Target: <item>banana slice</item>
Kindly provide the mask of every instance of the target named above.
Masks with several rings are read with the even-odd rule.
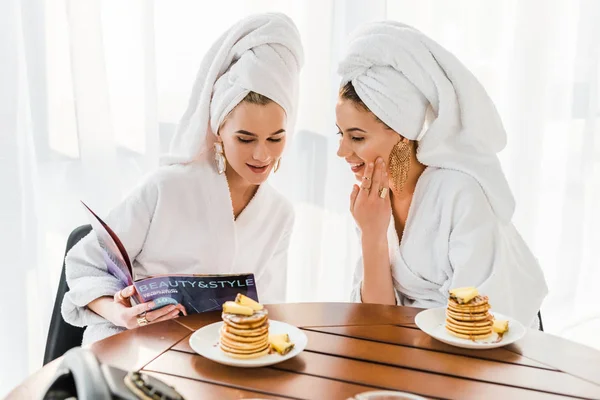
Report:
[[[282,334],[270,334],[269,337],[269,341],[271,342],[275,341],[284,342],[290,342],[289,335],[286,333]]]
[[[223,311],[226,313],[251,316],[254,314],[254,310],[252,308],[241,305],[231,301],[228,301],[223,304]]]
[[[238,293],[235,300],[235,303],[239,304],[246,307],[250,307],[252,309],[256,311],[261,311],[264,307],[263,305],[248,297],[242,294]]]
[[[277,338],[274,340],[270,340],[271,347],[277,352],[282,355],[284,355],[288,353],[293,349],[294,345],[295,344],[288,341],[281,340],[283,339],[281,338]]]
[[[492,328],[493,331],[499,334],[502,334],[508,331],[508,321],[506,320],[494,320]]]

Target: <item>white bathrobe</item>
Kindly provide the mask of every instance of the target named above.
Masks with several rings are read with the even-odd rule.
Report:
[[[506,145],[506,134],[495,106],[478,80],[454,55],[414,28],[394,21],[367,23],[354,33],[339,69],[342,78],[341,85],[351,82],[360,98],[373,113],[402,136],[418,142],[416,158],[428,168],[418,180],[401,243],[391,220],[388,235],[392,276],[398,304],[422,307],[446,306],[449,289],[465,286],[476,286],[483,295],[488,295],[493,310],[512,317],[528,325],[532,324],[548,290],[541,268],[511,222],[515,205],[513,197],[497,156]],[[362,259],[358,266],[352,298],[359,302],[363,267]]]
[[[294,219],[292,205],[267,183],[261,186],[252,200],[235,221],[226,178],[216,173],[209,163],[199,162],[183,166],[177,165],[162,167],[153,173],[104,219],[121,239],[133,263],[134,280],[158,274],[254,273],[260,302],[265,303],[285,303],[286,285],[287,252]],[[66,275],[70,290],[64,298],[62,311],[65,321],[75,326],[87,326],[84,337],[84,344],[93,342],[124,330],[112,324],[88,309],[87,304],[102,296],[112,296],[123,288],[119,281],[108,273],[94,231],[73,247],[66,257]]]
[[[391,269],[397,304],[425,308],[446,306],[449,288],[472,286],[478,287],[480,292],[489,296],[492,310],[515,318],[528,326],[535,325],[535,317],[546,291],[537,289],[546,282],[536,260],[512,224],[500,220],[494,213],[481,187],[474,178],[464,173],[447,169],[428,167],[419,178],[410,208],[402,239],[399,240],[392,218],[387,232]],[[363,263],[360,259],[356,269],[351,300],[359,302],[363,275]]]

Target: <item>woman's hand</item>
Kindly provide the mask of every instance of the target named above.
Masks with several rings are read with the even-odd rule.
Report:
[[[382,158],[378,158],[374,164],[372,163],[367,164],[361,185],[354,185],[351,197],[351,212],[355,220],[361,231],[363,236],[376,237],[385,240],[391,217],[391,206],[389,196],[389,181],[385,164]]]
[[[187,316],[185,308],[181,304],[165,306],[157,310],[151,311],[155,306],[154,302],[143,303],[133,306],[130,305],[130,297],[137,293],[134,285],[125,288],[115,294],[113,299],[107,298],[103,298],[97,299],[88,305],[91,309],[102,316],[107,319],[115,325],[131,329],[152,323],[160,322],[179,317],[180,312]],[[109,300],[99,304],[93,304],[104,300]]]

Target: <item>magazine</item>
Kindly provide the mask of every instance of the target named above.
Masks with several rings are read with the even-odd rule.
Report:
[[[158,275],[138,280],[133,279],[132,263],[121,241],[111,228],[83,202],[82,203],[89,212],[91,225],[97,237],[109,273],[121,281],[124,287],[134,285],[137,293],[132,298],[132,304],[153,301],[156,305],[156,309],[171,304],[180,304],[184,306],[188,314],[219,310],[225,301],[234,301],[237,294],[240,293],[259,302],[254,274],[250,273],[239,274],[189,275]]]

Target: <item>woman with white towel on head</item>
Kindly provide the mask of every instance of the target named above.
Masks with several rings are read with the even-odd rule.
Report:
[[[510,316],[529,326],[537,324],[536,315],[548,290],[540,266],[511,222],[515,203],[497,156],[506,144],[506,134],[494,105],[477,79],[452,54],[414,28],[395,22],[378,22],[364,25],[353,34],[346,54],[339,67],[342,80],[336,111],[337,125],[341,136],[338,155],[346,159],[360,184],[354,186],[351,196],[351,211],[360,231],[362,255],[357,267],[352,294],[353,301],[429,308],[446,306],[450,288],[472,286],[488,296],[494,311]]]
[[[204,57],[194,85],[188,107],[179,125],[170,147],[170,153],[161,160],[162,166],[150,175],[121,203],[105,219],[121,239],[132,261],[135,279],[161,274],[201,274],[254,273],[261,303],[277,303],[286,301],[287,255],[294,218],[292,205],[265,182],[271,172],[276,172],[281,162],[286,140],[294,128],[298,96],[299,72],[303,63],[303,51],[298,31],[292,20],[283,14],[269,13],[249,17],[235,24],[216,41]],[[123,288],[118,280],[108,273],[94,233],[80,241],[66,256],[66,275],[69,288],[62,305],[64,321],[77,326],[87,326],[82,343],[87,344],[128,329],[177,317],[183,310],[181,305],[152,310],[152,302],[130,307],[128,299],[136,290],[131,286]]]

